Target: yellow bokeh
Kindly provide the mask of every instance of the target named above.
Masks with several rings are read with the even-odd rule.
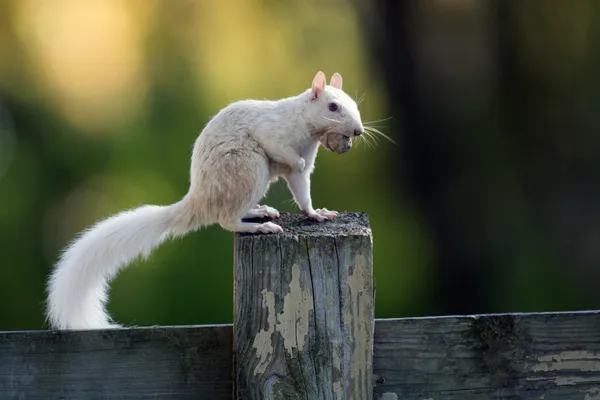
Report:
[[[58,0],[50,2],[35,0],[24,0],[17,3],[14,19],[18,36],[24,44],[27,55],[35,67],[52,103],[64,117],[84,132],[109,131],[113,127],[135,116],[143,93],[145,82],[143,56],[140,43],[144,35],[145,22],[149,13],[142,7],[132,7],[135,3],[95,0],[78,1],[74,0]]]

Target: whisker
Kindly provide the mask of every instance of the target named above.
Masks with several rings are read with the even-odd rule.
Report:
[[[389,126],[386,125],[367,125],[367,126],[375,128],[384,128]]]
[[[360,135],[360,139],[366,143],[367,145],[368,143],[368,147],[372,149],[375,147],[375,140],[370,133],[368,133],[365,131],[361,137]]]
[[[375,133],[384,137],[391,142],[396,145],[399,145],[388,136],[379,130],[375,128],[363,125],[365,131],[368,131],[372,133]]]
[[[373,139],[375,142],[379,142],[379,137],[376,136],[376,135],[369,131],[365,131],[365,134],[369,136],[368,137]]]
[[[366,133],[365,132],[366,137],[368,137],[371,142],[374,143],[373,146],[374,147],[379,144],[379,138],[370,132]]]
[[[357,148],[358,147],[362,145],[363,145],[368,148],[370,148],[369,143],[363,138],[357,138],[356,137],[355,142],[357,144]]]
[[[365,96],[366,93],[364,91],[363,93],[359,99],[358,99],[356,103],[358,104],[356,105],[360,105],[360,103],[364,100]]]
[[[354,140],[353,141],[353,148],[357,148],[361,146],[363,141],[358,138]]]
[[[391,119],[394,117],[386,117],[388,118],[384,118],[376,120],[375,120],[364,122],[363,121],[363,125],[369,125],[374,123],[386,121]]]

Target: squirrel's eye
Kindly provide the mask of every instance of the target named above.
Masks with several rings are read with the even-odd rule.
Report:
[[[330,103],[328,106],[329,110],[332,112],[336,112],[338,109],[338,105],[334,103]]]

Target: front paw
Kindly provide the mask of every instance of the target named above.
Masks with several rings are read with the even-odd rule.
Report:
[[[304,158],[300,157],[295,166],[294,165],[294,169],[295,171],[300,173],[304,171],[306,164]]]
[[[323,209],[311,210],[307,211],[303,211],[303,214],[309,219],[317,221],[322,222],[326,220],[332,220],[335,216],[339,215],[337,211],[330,211],[324,208]]]

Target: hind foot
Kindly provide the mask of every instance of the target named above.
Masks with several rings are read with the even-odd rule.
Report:
[[[265,233],[263,234],[279,233],[283,232],[283,228],[276,224],[271,222],[259,223],[254,223],[242,222],[240,221],[233,224],[219,224],[225,229],[234,232],[243,233]]]
[[[275,209],[271,207],[264,205],[257,205],[250,209],[247,213],[243,218],[245,219],[254,218],[263,218],[268,217],[272,219],[280,217],[280,213]]]

